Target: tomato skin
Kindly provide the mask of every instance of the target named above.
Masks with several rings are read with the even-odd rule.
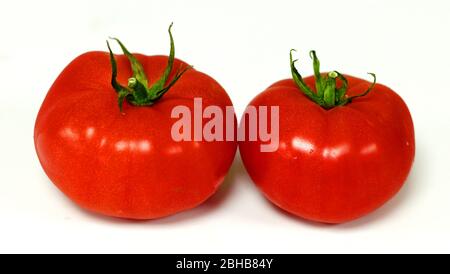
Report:
[[[386,86],[377,84],[369,94],[346,105],[326,110],[307,98],[299,89],[292,79],[277,82],[253,99],[249,106],[279,106],[280,146],[276,152],[260,152],[261,142],[242,141],[239,145],[242,160],[251,178],[269,200],[281,208],[293,214],[309,220],[327,223],[342,223],[364,216],[382,205],[397,193],[404,183],[413,163],[415,148],[413,123],[407,106],[397,94]],[[371,85],[367,81],[346,75],[349,82],[348,97],[363,93]],[[306,77],[305,81],[310,87],[314,87],[314,77]]]
[[[72,200],[87,210],[110,216],[133,219],[152,219],[167,216],[197,206],[213,194],[222,182],[233,160],[237,147],[237,142],[174,142],[171,136],[171,128],[176,119],[171,118],[172,108],[179,105],[189,106],[193,114],[193,97],[203,98],[203,106],[216,105],[224,109],[232,104],[224,89],[212,78],[193,69],[187,71],[165,95],[152,106],[136,107],[125,102],[122,114],[118,106],[116,93],[111,86],[111,66],[108,52],[88,52],[78,57],[67,66],[51,87],[42,105],[36,120],[34,138],[37,154],[44,170],[53,183]],[[136,58],[141,62],[151,84],[158,79],[167,65],[168,56],[147,56],[135,54]],[[127,58],[122,55],[116,55],[119,82],[126,83],[132,72]],[[177,69],[187,64],[175,58],[172,76]]]

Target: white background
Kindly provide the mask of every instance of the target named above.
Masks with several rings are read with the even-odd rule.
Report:
[[[140,1],[42,1],[9,1],[0,5],[0,72],[1,86],[0,123],[0,252],[189,252],[296,252],[450,252],[450,91],[449,87],[450,39],[450,1],[345,1]],[[414,166],[406,185],[394,199],[373,214],[353,222],[334,226],[310,223],[285,214],[267,202],[252,183],[237,159],[224,185],[215,196],[198,208],[172,217],[146,222],[133,222],[96,216],[82,211],[61,194],[46,177],[39,164],[33,146],[34,119],[48,89],[63,68],[78,55],[89,50],[106,50],[105,39],[109,36],[119,36],[132,51],[148,54],[167,54],[169,50],[167,27],[172,22],[178,57],[212,76],[225,87],[240,114],[250,100],[274,81],[289,77],[288,56],[290,48],[297,48],[300,59],[300,71],[305,75],[313,73],[307,51],[316,48],[325,70],[337,69],[342,72],[368,78],[366,71],[376,72],[380,82],[389,86],[399,93],[408,104],[415,123],[417,148]]]

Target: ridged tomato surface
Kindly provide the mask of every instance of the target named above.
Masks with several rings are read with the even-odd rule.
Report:
[[[193,69],[188,70],[162,98],[153,105],[140,107],[133,106],[125,102],[122,114],[119,109],[117,95],[111,84],[111,65],[108,52],[90,52],[80,56],[68,65],[54,83],[47,95],[36,120],[34,137],[36,150],[45,172],[57,187],[80,206],[91,211],[111,216],[135,219],[151,219],[165,216],[197,206],[213,194],[222,182],[233,160],[237,146],[236,142],[208,142],[204,141],[176,142],[171,138],[171,128],[176,119],[171,118],[171,112],[174,107],[181,105],[188,106],[193,113],[194,97],[202,98],[204,108],[210,105],[219,106],[225,113],[225,107],[232,105],[227,93],[217,82],[207,75]],[[136,54],[137,58],[143,66],[150,83],[155,82],[162,74],[168,63],[168,56],[147,56]],[[126,57],[122,55],[117,55],[118,82],[126,84],[132,73],[130,65]],[[175,60],[172,76],[179,67],[187,65],[179,60]]]
[[[260,152],[261,142],[244,141],[240,143],[240,152],[246,168],[252,179],[270,201],[287,211],[306,219],[328,223],[340,223],[356,219],[378,208],[397,193],[404,183],[413,163],[415,147],[413,123],[407,106],[397,94],[386,86],[377,83],[368,95],[355,99],[349,104],[332,108],[327,110],[312,101],[303,94],[293,80],[284,80],[274,84],[256,97],[249,105],[256,106],[279,106],[279,149],[274,152]],[[352,96],[363,93],[372,84],[367,81],[346,75],[349,85],[347,95]],[[309,87],[314,87],[314,77],[303,79]]]

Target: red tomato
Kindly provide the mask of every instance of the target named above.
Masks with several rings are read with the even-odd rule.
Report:
[[[216,105],[225,111],[225,106],[232,106],[226,91],[211,77],[193,69],[185,70],[189,65],[173,58],[173,39],[172,44],[171,56],[147,56],[135,54],[136,60],[123,48],[126,55],[116,55],[112,60],[107,52],[88,52],[78,57],[66,67],[51,87],[41,107],[36,121],[34,138],[37,154],[44,170],[55,185],[71,199],[85,209],[106,215],[134,219],[151,219],[165,216],[195,207],[212,195],[222,182],[233,160],[237,146],[236,142],[174,142],[171,136],[171,128],[176,119],[171,118],[171,111],[175,106],[184,105],[193,111],[193,97],[202,97],[204,106]],[[150,77],[145,91],[151,91],[154,96],[146,98],[138,93],[146,81],[145,76]],[[117,82],[111,79],[111,60],[114,68],[114,58],[117,62]],[[117,105],[118,95],[124,101],[122,112]],[[119,85],[128,81],[128,87]]]
[[[295,67],[291,57],[291,66],[294,80],[290,79],[277,82],[253,99],[251,106],[279,106],[279,149],[271,153],[260,152],[260,142],[243,141],[239,145],[241,155],[245,166],[252,179],[268,199],[281,208],[291,213],[310,220],[328,223],[341,223],[358,218],[374,210],[382,205],[397,193],[404,183],[411,168],[415,150],[414,132],[412,120],[407,107],[403,101],[394,91],[380,84],[372,84],[364,80],[334,72],[325,75],[319,73],[319,62],[313,51],[315,75],[302,80]],[[336,78],[341,80],[336,87]],[[350,98],[357,95],[366,95],[360,97]]]

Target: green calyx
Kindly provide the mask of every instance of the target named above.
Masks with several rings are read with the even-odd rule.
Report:
[[[290,50],[290,66],[293,79],[303,93],[314,102],[326,109],[330,109],[334,107],[346,105],[356,98],[365,96],[373,89],[376,83],[376,75],[372,73],[368,73],[374,78],[371,86],[363,93],[355,96],[349,97],[346,94],[348,87],[348,81],[342,74],[336,71],[331,71],[324,77],[320,72],[320,62],[315,51],[310,51],[310,56],[313,61],[314,74],[315,80],[315,85],[316,93],[309,87],[306,84],[296,68],[295,63],[299,60],[293,60],[292,52],[296,50]],[[337,86],[337,80],[341,80],[341,84],[339,88]]]
[[[128,80],[127,86],[123,86],[117,82],[117,66],[115,58],[108,41],[106,41],[109,50],[112,73],[111,85],[118,94],[118,104],[121,112],[125,98],[130,104],[137,106],[149,106],[153,104],[163,96],[180,78],[188,69],[192,68],[192,66],[187,66],[182,69],[180,68],[172,79],[168,82],[169,75],[171,74],[174,62],[175,50],[174,42],[171,30],[173,24],[171,24],[169,28],[170,44],[170,52],[167,66],[162,76],[151,86],[148,85],[148,80],[142,65],[133,54],[132,55],[118,38],[110,38],[118,43],[124,54],[129,59],[133,74]]]

